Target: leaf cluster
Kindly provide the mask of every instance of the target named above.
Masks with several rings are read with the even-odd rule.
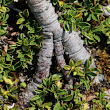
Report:
[[[32,110],[30,109],[34,110],[37,108],[35,107],[39,107],[36,109],[40,110],[42,110],[46,109],[51,110],[53,106],[53,108],[53,110],[66,110],[73,107],[73,104],[67,104],[64,102],[68,102],[72,100],[74,92],[73,91],[69,94],[67,90],[63,89],[62,88],[62,83],[60,81],[62,77],[62,74],[59,73],[51,76],[47,79],[44,79],[43,77],[43,83],[39,85],[39,89],[35,89],[36,95],[30,99],[30,104],[33,106],[28,109],[25,110]],[[53,105],[54,103],[55,103],[54,108]]]
[[[72,71],[73,75],[74,76],[78,75],[80,80],[80,81],[79,85],[76,86],[80,87],[78,86],[82,86],[80,85],[84,83],[86,87],[87,90],[89,90],[89,88],[90,78],[88,77],[96,76],[98,75],[94,72],[99,71],[101,71],[99,69],[95,68],[90,68],[90,66],[92,63],[92,59],[91,55],[86,63],[85,68],[84,66],[82,70],[79,65],[83,62],[80,60],[75,63],[74,62],[74,61],[70,59],[69,64],[70,65],[67,65],[64,67],[66,71],[67,69],[69,71],[69,75]]]
[[[9,26],[7,23],[7,20],[11,18],[9,18],[9,13],[7,13],[11,10],[7,7],[7,4],[9,4],[13,1],[11,0],[0,0],[0,42],[0,46],[4,48],[0,48],[0,87],[0,94],[3,99],[13,99],[14,102],[18,101],[18,94],[20,90],[20,88],[25,88],[27,83],[23,82],[19,84],[18,70],[18,68],[20,72],[23,70],[29,69],[29,64],[33,65],[32,64],[33,60],[33,56],[38,52],[41,44],[42,39],[40,35],[39,37],[39,33],[41,29],[36,21],[29,16],[29,12],[28,9],[26,9],[22,12],[19,13],[19,15],[17,15],[18,19],[16,23],[16,25],[19,25],[20,37],[19,35],[15,37],[11,36],[12,37],[14,37],[10,39],[7,35],[7,31]],[[8,39],[3,40],[1,38],[5,36]],[[4,110],[8,109],[6,105],[4,106]],[[11,110],[17,110],[16,107]],[[3,43],[2,44],[1,41],[3,41]],[[1,103],[3,103],[2,101]],[[13,40],[15,41],[12,41]]]
[[[91,22],[95,21],[100,22],[100,18],[99,20],[100,15],[104,12],[101,10],[102,6],[103,5],[100,5],[99,1],[90,0],[86,0],[83,2],[82,2],[78,0],[62,0],[64,1],[58,0],[53,0],[53,5],[56,5],[58,7],[58,11],[61,12],[59,19],[59,23],[61,23],[62,28],[63,28],[67,31],[73,31],[71,30],[77,31],[77,29],[80,29],[81,31],[81,33],[84,37],[85,38],[84,43],[88,43],[87,42],[90,44],[96,43],[101,41],[100,36],[98,32],[100,31],[101,32],[107,36],[108,36],[107,43],[108,45],[109,43],[109,41],[110,37],[109,39],[110,34],[109,29],[110,31],[109,26],[109,21],[110,21],[109,19],[110,17],[106,19],[106,20],[102,22],[100,26],[96,27],[96,29],[92,31],[92,27]],[[109,11],[109,7],[107,7],[108,12]]]

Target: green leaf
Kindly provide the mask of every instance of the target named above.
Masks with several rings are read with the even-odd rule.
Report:
[[[19,60],[16,64],[15,62],[14,68],[16,69],[20,67],[21,66],[21,62]]]
[[[59,109],[61,106],[59,100],[54,107],[53,110],[59,110]]]
[[[5,103],[4,108],[4,110],[9,110],[9,109]]]
[[[10,55],[7,53],[6,54],[7,58],[6,56],[6,61],[11,61],[12,60]]]
[[[107,33],[109,30],[109,28],[105,28],[101,31],[106,35],[107,35]]]
[[[97,26],[99,27],[95,27],[91,32],[95,32],[98,33],[102,31],[103,27],[104,26]]]
[[[69,65],[70,67],[74,66],[74,61],[71,59],[70,58]]]
[[[20,91],[20,87],[17,87],[13,86],[12,88],[11,86],[10,92],[12,93],[16,93]]]
[[[89,87],[89,82],[85,80],[84,83],[86,87],[87,90],[89,90],[90,86]]]
[[[91,55],[87,61],[86,66],[86,68],[89,68],[92,62],[92,58]]]
[[[67,90],[63,90],[59,89],[58,91],[57,89],[57,94],[59,95],[63,95],[68,93]]]
[[[80,71],[76,74],[80,76],[85,76],[85,74],[81,71]]]
[[[40,96],[38,95],[33,96],[30,100],[32,101],[40,99]]]
[[[80,67],[76,67],[75,70],[77,72],[81,71],[80,70]]]
[[[92,44],[96,41],[93,40],[89,40],[88,43],[90,44]]]
[[[69,104],[68,107],[68,108],[72,108],[73,106],[73,104]]]
[[[22,29],[24,25],[25,24],[21,24],[20,26],[19,24],[19,29]]]
[[[75,72],[74,70],[73,75],[76,76],[77,74],[76,70]]]
[[[13,1],[14,0],[6,0],[6,4],[11,4]]]
[[[7,8],[3,6],[0,8],[0,12],[4,12],[5,13],[7,9],[5,9]]]
[[[24,22],[26,20],[23,18],[24,17],[20,18],[17,20],[16,24],[20,24]]]
[[[54,92],[57,88],[55,84],[52,84],[51,90]]]
[[[85,13],[84,11],[84,16],[87,16],[88,14],[87,10]]]
[[[27,52],[29,48],[28,46],[22,46],[23,51]]]
[[[64,101],[71,101],[73,97],[73,95],[68,95],[64,97],[59,98],[62,99]]]
[[[30,45],[36,45],[36,42],[30,42],[29,46]]]
[[[64,28],[66,31],[70,31],[70,30],[69,26],[68,21],[64,21]]]
[[[68,65],[67,65],[65,66],[64,67],[65,70],[70,70],[72,68]]]
[[[0,0],[0,3],[2,3],[2,0]]]
[[[22,88],[26,88],[26,83],[25,82],[21,82],[20,85]]]
[[[43,106],[48,106],[48,107],[52,106],[52,102],[47,102],[49,103],[44,103]]]
[[[110,108],[110,100],[106,106],[108,108]]]
[[[36,110],[36,107],[33,106],[33,107],[26,108],[25,110]],[[41,108],[41,110],[42,110],[42,109]]]
[[[21,61],[25,61],[26,60],[23,56],[20,60]],[[26,64],[25,62],[24,65]]]
[[[93,105],[93,110],[96,110],[96,105]]]
[[[29,40],[29,43],[33,42],[34,40],[35,42],[35,37],[31,37]]]
[[[90,21],[92,16],[90,13],[87,19],[87,21]]]
[[[52,76],[52,81],[53,81],[57,80],[57,76],[58,76],[60,81],[61,77],[63,77],[63,74],[61,73],[57,73],[53,75]]]
[[[8,52],[9,54],[14,52],[16,50],[12,48],[10,48],[7,50],[7,54]],[[11,47],[10,45],[9,47]]]
[[[46,87],[47,85],[47,81],[44,77],[43,79],[43,83]]]
[[[107,6],[106,8],[109,13],[110,13],[110,6]]]
[[[72,24],[72,30],[77,31],[76,27],[76,23],[72,23],[71,26]]]
[[[23,12],[23,14],[25,17],[29,17],[29,13],[28,9],[25,9]]]
[[[18,58],[23,58],[24,56],[24,54],[20,53],[18,53]]]
[[[92,14],[92,19],[96,21],[98,21],[99,18],[97,14]]]
[[[99,9],[98,9],[96,10],[95,10],[94,14],[99,15],[97,14],[102,14],[104,12]]]
[[[18,97],[11,94],[8,94],[9,98],[10,97],[16,101],[20,100],[19,99]]]
[[[82,33],[86,38],[90,40],[94,40],[93,37],[92,37],[88,34],[86,32],[82,31]]]
[[[85,22],[79,22],[78,25],[82,30],[89,30],[89,29],[91,25],[89,23]]]
[[[75,65],[75,66],[79,66],[82,62],[82,60],[80,60],[76,62]]]
[[[0,29],[0,36],[4,36],[2,35],[6,34],[6,30]]]
[[[87,3],[87,7],[90,9],[92,6],[93,8],[93,3],[89,3],[88,5]],[[89,1],[90,0],[88,0],[88,1]]]
[[[9,17],[8,13],[4,18],[4,24],[6,20],[6,23]],[[3,23],[3,22],[2,21],[2,23]]]
[[[86,74],[89,76],[97,76],[97,74],[92,72]]]
[[[62,23],[65,21],[61,19],[57,22]]]
[[[55,99],[58,99],[57,93],[54,92],[54,95]]]
[[[101,72],[101,70],[97,68],[90,68],[91,71],[96,71]]]
[[[110,15],[105,21],[104,23],[107,25],[109,25],[110,23]]]
[[[23,41],[24,37],[24,34],[22,33],[20,35],[20,37]]]
[[[82,99],[84,96],[80,93],[78,93],[78,97],[79,95]]]
[[[27,32],[29,33],[35,33],[35,29],[32,29]]]
[[[100,41],[100,37],[94,34],[93,38],[94,37],[99,43]]]

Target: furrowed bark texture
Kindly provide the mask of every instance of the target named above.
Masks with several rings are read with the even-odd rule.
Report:
[[[35,75],[36,82],[37,80],[40,84],[42,82],[42,78],[47,78],[49,76],[49,72],[51,63],[51,60],[53,52],[53,34],[50,32],[45,32],[44,36],[44,40],[42,42],[41,48],[39,54],[38,63],[37,64],[38,66],[37,71]]]
[[[58,16],[57,15],[54,11],[54,9],[50,3],[48,2],[50,1],[43,1],[41,0],[41,3],[39,0],[35,1],[30,1],[28,0],[28,4],[32,12],[37,20],[39,24],[42,28],[43,33],[44,35],[47,34],[45,35],[53,34],[54,38],[53,37],[55,50],[56,53],[57,61],[61,68],[64,73],[65,76],[69,83],[72,83],[73,82],[70,76],[68,74],[67,76],[67,71],[66,71],[63,69],[66,64],[63,55],[64,54],[63,47],[61,39],[62,34],[62,30],[58,29],[56,31],[57,26],[59,26],[58,28],[60,28],[60,26],[58,22],[57,19]],[[38,72],[42,69],[38,69],[36,72],[36,75],[38,76],[42,74],[42,75],[41,79],[43,78],[43,74],[45,77],[45,74],[48,74],[44,72],[46,71],[44,69],[41,70],[44,70],[45,71],[40,72]],[[40,66],[40,63],[38,59],[38,68],[42,68]],[[43,80],[40,80],[38,81],[38,77],[37,76],[36,79],[38,82],[40,82]],[[44,65],[41,65],[45,67],[46,66],[46,62]],[[44,56],[42,58],[45,57],[45,52],[44,52]],[[48,54],[50,54],[49,51],[48,52],[47,50]],[[41,58],[40,56],[39,58],[40,60]],[[44,51],[46,50],[41,51],[43,52]],[[39,55],[41,54],[40,52]]]
[[[33,78],[31,82],[27,85],[26,90],[25,92],[21,92],[19,95],[19,97],[20,101],[18,102],[19,106],[19,110],[23,110],[23,109],[28,107],[29,105],[29,99],[33,97],[35,94],[34,89],[38,89],[37,88],[42,81],[42,78],[47,78],[49,76],[49,72],[51,63],[51,60],[53,52],[53,34],[48,32],[45,32],[44,39],[42,42],[42,44],[39,54],[38,64],[37,64],[38,66],[37,71]]]
[[[90,55],[83,46],[79,37],[78,33],[74,31],[73,31],[70,33],[66,31],[65,31],[61,28],[59,23],[58,22],[57,17],[58,17],[54,10],[54,8],[50,2],[49,0],[28,0],[28,5],[31,11],[34,15],[35,18],[38,22],[41,27],[42,27],[44,33],[45,32],[52,32],[54,36],[54,42],[55,42],[59,43],[60,46],[60,43],[61,42],[59,42],[62,36],[62,42],[64,43],[65,47],[65,52],[68,53],[69,57],[70,58],[74,60],[75,61],[82,60],[84,64],[85,62],[89,57]],[[93,68],[94,66],[94,61],[92,64]]]

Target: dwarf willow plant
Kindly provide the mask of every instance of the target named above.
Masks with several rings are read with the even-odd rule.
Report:
[[[69,71],[69,75],[71,73],[73,73],[73,77],[74,76],[78,75],[79,77],[80,82],[79,85],[78,84],[76,88],[80,86],[82,85],[80,84],[85,84],[87,90],[89,90],[90,85],[89,87],[90,79],[90,77],[95,76],[97,76],[97,74],[93,72],[96,71],[101,71],[99,69],[95,68],[90,68],[90,66],[92,62],[92,57],[90,56],[84,68],[82,64],[83,69],[79,68],[82,66],[80,66],[82,62],[81,60],[80,60],[75,63],[74,62],[74,61],[70,59],[69,64],[70,65],[66,65],[64,68],[64,69]]]
[[[77,0],[59,1],[61,0],[53,0],[53,5],[56,5],[59,9],[60,12],[61,10],[61,14],[59,18],[59,23],[61,23],[61,25],[66,31],[70,31],[72,30],[77,31],[77,27],[81,30],[81,34],[85,37],[85,42],[89,41],[88,42],[89,44],[96,43],[96,42],[100,42],[100,38],[99,36],[92,33],[91,30],[91,22],[92,20],[97,21],[99,21],[99,15],[103,13],[102,9],[101,11],[102,6],[99,3],[99,1],[96,1],[96,4],[94,4],[93,0],[85,0],[84,2],[80,2]]]
[[[62,89],[62,85],[63,86],[61,81],[59,80],[61,80],[63,75],[59,73],[57,74],[55,74],[51,76],[47,79],[43,79],[43,83],[39,85],[38,89],[35,89],[36,95],[30,99],[30,103],[32,107],[25,109],[28,110],[32,109],[35,110],[35,109],[42,110],[46,109],[51,110],[53,108],[53,110],[64,109],[66,110],[73,107],[73,104],[69,104],[65,103],[68,102],[72,100],[74,92],[72,91],[71,91],[70,95],[66,89]],[[55,104],[54,107],[53,106],[53,104]]]
[[[7,73],[11,72],[9,71],[14,71],[17,67],[17,63],[14,63],[13,65],[13,61],[15,60],[12,56],[13,48],[9,47],[11,48],[6,52],[8,53],[4,54],[4,50],[1,50],[0,48],[0,83],[2,84],[6,84],[5,87],[6,88],[0,87],[0,95],[1,95],[5,98],[11,97],[12,98],[15,100],[18,100],[18,98],[11,94],[11,93],[15,92],[14,93],[18,92],[19,87],[12,86],[15,85],[13,84],[17,82],[16,78],[12,75]],[[0,0],[0,35],[1,37],[6,35],[7,34],[6,30],[7,28],[7,24],[6,24],[9,17],[9,14],[6,13],[9,12],[9,7],[8,9],[7,4],[9,4],[13,1],[11,0]],[[15,81],[12,82],[11,78],[15,78]],[[0,101],[0,105],[1,104],[4,102]]]
[[[29,15],[29,13],[28,9],[23,10],[25,11],[19,13],[18,19],[16,23],[17,24],[19,25],[19,29],[22,30],[25,28],[26,28],[24,34],[25,32],[25,36],[22,32],[19,38],[17,38],[17,45],[20,49],[17,50],[18,56],[16,57],[20,58],[21,64],[23,68],[28,68],[28,65],[27,65],[30,61],[31,63],[33,59],[33,55],[35,55],[34,49],[38,49],[37,50],[40,48],[40,44],[42,39],[41,38],[38,34],[41,30],[41,29],[38,25],[36,21],[32,19]]]
[[[92,33],[101,34],[101,33],[105,34],[106,37],[107,35],[107,44],[110,44],[110,16],[104,21],[102,21],[100,25],[96,27],[92,30]]]
[[[106,100],[105,97],[106,96],[107,96],[105,93],[105,92],[103,88],[100,93],[96,93],[96,98],[98,99],[94,99],[92,100],[93,104],[93,110],[100,110],[98,109],[110,110],[110,101]]]
[[[78,75],[79,73],[80,78],[80,82],[79,84],[74,86],[74,88],[71,84],[69,87],[70,87],[69,92],[65,89],[63,89],[64,84],[61,82],[63,74],[59,73],[53,75],[46,79],[43,79],[43,83],[39,85],[38,89],[35,89],[36,95],[34,96],[30,99],[30,103],[31,107],[25,109],[28,110],[37,110],[35,109],[42,110],[46,109],[48,110],[52,110],[50,109],[57,110],[70,110],[68,109],[77,110],[73,107],[76,105],[79,110],[87,110],[89,106],[89,104],[85,101],[87,100],[80,100],[84,98],[84,95],[80,93],[80,88],[82,83],[85,83],[87,91],[90,87],[89,80],[89,78],[86,79],[86,77],[91,76],[95,76],[96,74],[92,72],[98,70],[95,68],[89,69],[89,67],[91,63],[91,57],[90,57],[86,65],[85,70],[86,72],[87,70],[89,71],[88,74],[89,74],[88,76],[84,76],[85,73],[84,73],[77,71],[77,69],[73,71],[73,70],[70,71],[76,74],[75,72],[77,72]],[[92,100],[93,104],[93,110],[98,110],[103,108],[104,109],[109,110],[110,105],[110,101],[107,101],[105,98],[105,96],[107,96],[104,91],[104,89],[101,89],[103,90],[99,93],[97,92],[95,93],[96,97],[97,98]],[[69,68],[69,66],[74,68],[75,66],[79,68],[78,66],[81,64],[81,61],[76,62],[73,66],[73,63],[70,59],[69,65],[65,66],[65,68]],[[88,85],[84,82],[87,82],[88,80]],[[85,80],[82,80],[83,79]]]
[[[7,4],[9,4],[13,1],[11,0],[0,0],[0,36],[5,36],[7,34],[6,30],[7,26],[6,22],[7,24],[7,19],[9,18],[9,14],[6,13],[9,12],[9,7],[8,9]]]
[[[26,9],[21,13],[19,13],[17,22],[15,23],[18,25],[21,32],[24,31],[20,35],[15,38],[17,42],[12,41],[15,43],[12,45],[7,43],[7,47],[8,47],[6,51],[4,49],[0,49],[0,84],[2,85],[0,88],[0,95],[4,97],[3,98],[9,99],[11,98],[16,101],[18,101],[18,96],[13,95],[11,94],[15,94],[19,92],[21,87],[24,88],[26,87],[26,85],[23,81],[19,86],[14,85],[20,81],[12,74],[14,72],[18,74],[17,71],[18,68],[21,68],[21,70],[26,69],[28,69],[29,63],[32,63],[33,59],[33,57],[38,50],[39,50],[41,41],[42,40],[40,36],[39,37],[39,33],[41,29],[38,25],[36,21],[32,19],[29,15],[29,13],[27,9]],[[7,27],[8,25],[6,24],[9,17],[10,16],[6,13],[9,12],[9,7],[8,9],[7,4],[9,4],[13,1],[9,0],[0,0],[0,37],[8,35],[7,34]],[[5,110],[7,110],[7,106],[5,104],[4,109]],[[0,104],[2,104],[3,103],[1,99]],[[25,27],[25,32],[24,30]]]
[[[14,107],[9,109],[7,105],[5,104],[3,108],[3,110],[18,110],[19,106],[18,105],[14,105]]]

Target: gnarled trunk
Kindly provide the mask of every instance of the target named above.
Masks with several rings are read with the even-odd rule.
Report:
[[[55,13],[54,8],[49,0],[26,0],[28,1],[28,5],[35,18],[38,22],[39,24],[42,28],[42,32],[44,36],[44,40],[43,40],[41,49],[39,53],[39,57],[37,65],[38,67],[36,71],[34,79],[35,79],[35,83],[34,84],[36,83],[38,84],[42,82],[42,78],[45,77],[45,78],[49,76],[49,71],[51,63],[51,59],[53,50],[53,44],[54,42],[54,46],[56,54],[57,60],[61,68],[64,73],[65,76],[69,83],[72,83],[72,81],[71,77],[67,75],[67,71],[64,70],[64,66],[66,65],[65,60],[63,56],[63,43],[65,47],[65,52],[68,54],[69,58],[73,59],[75,61],[82,60],[83,65],[86,62],[90,55],[87,51],[83,46],[79,37],[78,32],[73,31],[71,32],[64,31],[60,26],[60,25],[57,18],[58,18],[58,15]],[[29,86],[34,83],[32,82],[27,88],[27,97],[30,97],[26,99],[26,96],[23,104],[28,102],[29,98],[33,96],[34,95],[33,92],[35,88],[37,88],[37,86],[35,87],[31,87]],[[95,67],[95,64],[93,60],[91,66],[91,67]],[[100,78],[96,77],[97,81],[99,81],[99,79]],[[31,88],[31,92],[30,89],[30,88]]]
[[[45,36],[45,33],[50,32],[54,35],[53,36],[55,47],[56,52],[58,56],[63,55],[62,48],[62,46],[61,39],[65,47],[65,51],[69,56],[69,58],[73,59],[75,61],[82,60],[83,64],[84,64],[89,57],[90,55],[87,51],[83,46],[83,44],[82,44],[78,34],[77,32],[73,31],[71,33],[63,30],[60,26],[60,22],[59,24],[57,17],[58,18],[57,14],[55,13],[54,8],[49,0],[28,0],[28,5],[31,11],[34,15],[35,19],[37,20],[39,24],[42,28],[43,33]],[[94,62],[93,60],[91,67],[95,67]],[[63,60],[62,63],[64,63],[61,67],[63,68],[65,64],[65,63]],[[59,47],[60,49],[60,51],[58,51]],[[39,62],[38,65],[39,67]],[[56,49],[57,47],[58,49]],[[58,45],[60,46],[57,46]]]

